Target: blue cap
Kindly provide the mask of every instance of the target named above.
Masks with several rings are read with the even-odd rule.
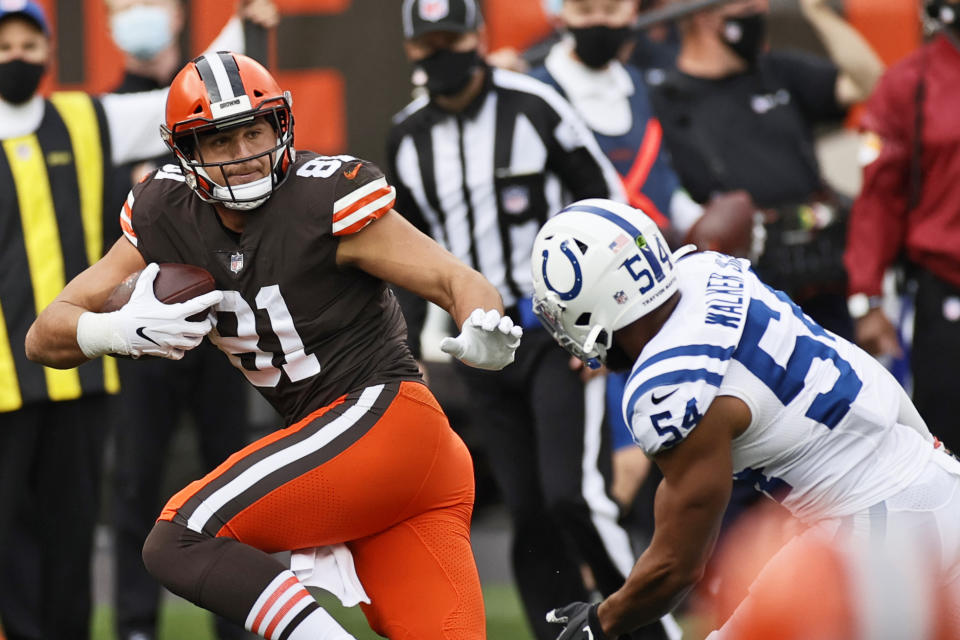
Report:
[[[21,15],[31,20],[42,30],[45,35],[49,36],[50,34],[47,20],[44,12],[40,5],[31,0],[0,0],[0,20],[15,15]]]

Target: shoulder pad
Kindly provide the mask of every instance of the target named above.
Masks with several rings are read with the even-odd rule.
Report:
[[[334,235],[347,235],[357,232],[368,224],[381,217],[393,208],[396,198],[395,188],[388,184],[381,170],[373,163],[355,158],[345,162],[336,174],[336,183],[334,191],[333,219],[332,230]]]
[[[180,182],[185,182],[185,178],[181,166],[173,163],[168,163],[157,169],[152,178],[156,180],[168,179]],[[150,175],[148,174],[141,179],[141,182],[150,179]]]
[[[623,400],[625,414],[635,440],[649,456],[681,442],[696,426],[716,396],[735,348],[703,344],[676,347],[654,355],[634,369],[628,381]]]
[[[702,253],[678,262],[681,299],[673,315],[644,350],[629,377],[623,399],[623,411],[636,441],[650,456],[679,443],[695,428],[717,394],[741,336],[749,297],[748,263],[721,254]]]

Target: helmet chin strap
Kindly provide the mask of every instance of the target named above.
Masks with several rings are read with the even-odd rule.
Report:
[[[280,149],[282,142],[278,137],[276,141],[277,153],[269,174],[262,178],[251,182],[229,187],[222,186],[212,179],[202,166],[196,167],[197,172],[201,174],[213,185],[212,192],[212,199],[228,209],[240,211],[250,211],[262,205],[272,195],[273,187],[273,173],[283,158],[284,150]]]
[[[251,182],[229,187],[221,186],[212,179],[203,167],[196,167],[196,171],[204,177],[212,186],[212,198],[209,199],[230,209],[243,211],[253,209],[261,205],[268,199],[272,192],[272,174]]]
[[[215,195],[223,206],[229,209],[243,211],[251,210],[258,207],[264,203],[272,193],[272,174],[252,182],[229,188],[216,185],[213,190]],[[233,197],[240,200],[229,199],[232,193]]]
[[[593,326],[587,336],[583,344],[582,348],[585,353],[588,353],[593,350],[599,336],[604,330],[602,326],[598,324]]]

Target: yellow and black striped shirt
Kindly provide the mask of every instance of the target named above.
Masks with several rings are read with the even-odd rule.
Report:
[[[14,411],[29,403],[68,400],[104,392],[115,393],[119,387],[115,361],[106,357],[69,370],[52,369],[27,361],[23,344],[30,325],[71,279],[101,257],[103,251],[104,225],[117,225],[115,212],[104,212],[105,181],[110,165],[108,132],[102,108],[96,100],[82,92],[58,92],[47,101],[41,125],[34,133],[0,141],[0,352],[0,413]]]

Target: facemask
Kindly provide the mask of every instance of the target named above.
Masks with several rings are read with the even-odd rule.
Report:
[[[464,52],[457,52],[441,49],[419,62],[419,65],[427,75],[427,81],[426,86],[430,94],[445,96],[455,95],[464,89],[470,80],[473,72],[481,63],[477,50],[472,50]]]
[[[111,17],[111,33],[114,41],[121,50],[141,60],[149,60],[168,47],[173,40],[172,21],[171,13],[167,9],[157,6],[136,6],[118,13]]]
[[[14,59],[0,64],[0,98],[12,104],[21,104],[30,99],[36,91],[46,67],[42,64],[31,63],[20,59]]]
[[[570,29],[575,41],[575,53],[582,62],[589,67],[596,69],[602,68],[613,59],[630,36],[630,29],[626,27],[613,28],[603,25],[598,25],[589,27]]]
[[[724,21],[721,39],[735,54],[752,66],[756,61],[765,44],[766,34],[766,15],[761,13],[729,17]]]

